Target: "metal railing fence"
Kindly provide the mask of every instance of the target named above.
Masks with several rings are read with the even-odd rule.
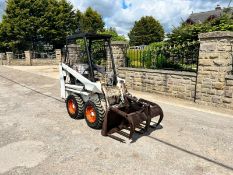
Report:
[[[135,45],[134,47],[130,47],[127,51],[125,63],[126,67],[140,68],[151,69],[161,69],[170,70],[189,71],[193,72],[197,71],[197,63],[199,55],[199,43],[197,42],[191,42],[181,45],[163,45],[158,47],[148,46],[141,49],[135,49]]]

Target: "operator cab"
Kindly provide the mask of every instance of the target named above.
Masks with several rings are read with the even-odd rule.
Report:
[[[111,44],[111,35],[100,34],[84,33],[78,33],[80,34],[75,34],[67,37],[66,42],[66,52],[64,62],[66,64],[70,67],[78,72],[91,81],[94,82],[100,81],[101,83],[105,82],[106,85],[116,85],[117,79],[114,61],[112,53]],[[76,84],[80,82],[72,82]]]

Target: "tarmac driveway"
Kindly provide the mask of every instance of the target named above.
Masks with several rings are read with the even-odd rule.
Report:
[[[139,135],[134,135],[133,141],[127,141],[127,143],[122,143],[107,137],[102,137],[100,131],[88,128],[84,120],[72,120],[67,114],[64,102],[59,97],[59,83],[57,79],[0,66],[0,174],[101,174],[146,174],[169,175],[216,175],[233,174],[233,115],[210,112],[203,110],[197,110],[189,106],[181,106],[171,100],[168,104],[166,99],[159,99],[156,95],[136,92],[133,93],[152,99],[159,104],[163,108],[165,115],[164,119],[162,123],[163,128],[158,130],[152,130],[143,136]]]

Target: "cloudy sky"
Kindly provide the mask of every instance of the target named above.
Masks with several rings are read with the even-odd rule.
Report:
[[[70,0],[74,5],[74,6],[82,11],[84,11],[89,5],[101,13],[103,17],[107,27],[115,27],[120,34],[127,34],[132,27],[135,20],[139,20],[143,16],[148,15],[152,15],[161,22],[167,33],[171,30],[173,26],[177,26],[183,19],[185,20],[189,15],[190,13],[195,12],[200,12],[209,10],[213,10],[216,6],[218,4],[223,7],[227,7],[230,1],[231,0]]]
[[[139,20],[143,16],[149,15],[153,16],[161,22],[167,32],[169,32],[174,26],[178,26],[182,19],[186,19],[192,12],[200,12],[209,10],[213,10],[216,6],[218,4],[226,8],[231,0],[68,0],[73,4],[76,9],[83,11],[90,6],[96,10],[100,12],[103,17],[107,27],[115,27],[120,34],[126,35],[132,27],[135,20]],[[4,4],[5,0],[0,0],[0,16],[4,11]],[[232,4],[233,7],[233,1]]]

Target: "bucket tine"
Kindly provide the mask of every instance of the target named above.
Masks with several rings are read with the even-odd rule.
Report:
[[[117,131],[117,133],[125,137],[129,138],[130,135],[122,131]]]

